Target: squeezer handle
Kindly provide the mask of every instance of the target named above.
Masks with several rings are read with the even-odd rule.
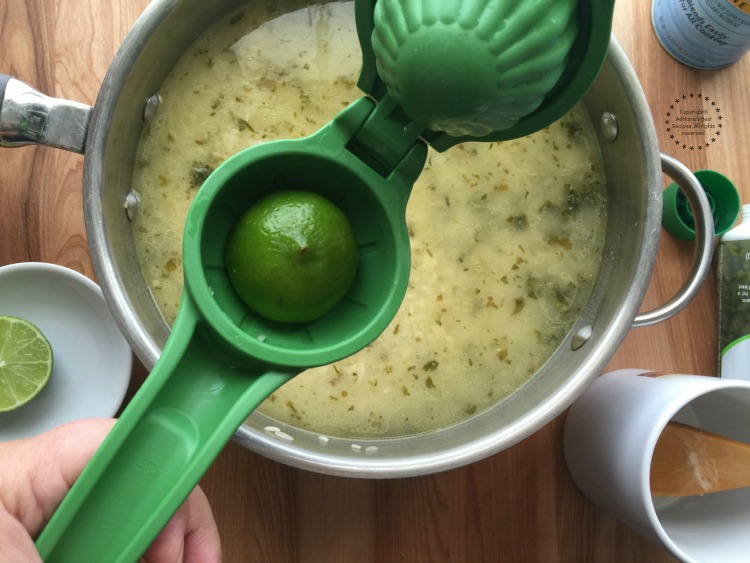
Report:
[[[39,537],[36,547],[46,563],[101,561],[131,563],[139,559],[191,491],[236,429],[256,406],[290,377],[288,373],[269,372],[256,374],[229,365],[216,354],[208,338],[198,330],[194,314],[183,314],[188,307],[183,302],[172,334],[156,366],[72,488]]]

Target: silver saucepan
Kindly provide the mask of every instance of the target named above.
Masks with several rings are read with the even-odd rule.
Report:
[[[614,37],[603,69],[583,103],[595,125],[606,171],[608,199],[607,231],[603,260],[593,291],[577,323],[555,353],[530,380],[506,400],[453,426],[409,437],[359,440],[328,438],[284,424],[256,412],[236,431],[234,439],[251,450],[291,465],[328,474],[367,477],[404,477],[449,469],[484,458],[527,437],[564,411],[605,366],[631,327],[658,323],[682,309],[696,294],[709,270],[713,246],[713,223],[707,199],[695,177],[679,162],[660,154],[650,113],[638,80]],[[180,56],[210,24],[248,0],[154,0],[136,22],[112,62],[94,107],[46,97],[19,81],[0,74],[0,143],[5,146],[39,143],[84,153],[83,196],[87,233],[95,269],[107,301],[119,325],[140,360],[149,368],[155,363],[170,332],[140,272],[130,223],[139,203],[131,188],[131,177],[141,128],[158,111],[160,86]],[[638,315],[655,259],[660,232],[662,170],[679,183],[695,211],[697,239],[693,266],[686,283],[668,303],[656,310]]]

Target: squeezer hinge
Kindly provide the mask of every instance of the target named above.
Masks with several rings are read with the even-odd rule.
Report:
[[[387,94],[374,108],[362,126],[347,144],[347,149],[354,154],[383,177],[387,177],[398,168],[410,165],[405,159],[412,159],[421,153],[426,153],[426,144],[421,137],[424,127],[407,116],[398,103]],[[421,170],[424,164],[423,158],[421,162],[415,164]]]

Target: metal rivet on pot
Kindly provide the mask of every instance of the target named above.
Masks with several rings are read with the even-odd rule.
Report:
[[[155,94],[146,101],[143,113],[143,118],[144,122],[149,123],[153,120],[157,113],[160,106],[162,100],[160,94]]]
[[[128,220],[131,222],[136,218],[138,209],[140,204],[140,199],[138,195],[135,191],[131,191],[127,194],[124,206],[127,214]]]
[[[604,112],[601,117],[600,122],[600,127],[601,133],[604,139],[611,142],[615,141],[617,139],[619,131],[617,120],[613,114],[608,112]]]
[[[579,349],[587,342],[591,335],[593,331],[593,327],[590,325],[585,325],[578,328],[573,334],[571,341],[571,350],[575,351]]]

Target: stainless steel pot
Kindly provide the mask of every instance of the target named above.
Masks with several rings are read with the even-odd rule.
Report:
[[[355,440],[319,436],[255,413],[235,433],[235,441],[266,456],[294,466],[330,474],[365,477],[402,477],[446,470],[484,458],[527,437],[561,413],[603,369],[631,327],[652,324],[665,319],[682,309],[698,291],[709,269],[713,245],[713,225],[708,201],[694,176],[680,163],[659,153],[653,123],[638,80],[614,37],[603,70],[583,102],[595,124],[606,168],[608,199],[608,223],[603,261],[595,286],[581,317],[556,353],[522,388],[493,407],[451,427],[404,438]],[[156,0],[146,9],[124,41],[110,67],[94,107],[48,98],[18,81],[0,76],[0,144],[12,146],[34,142],[85,152],[83,193],[87,231],[93,262],[105,296],[118,323],[140,360],[149,368],[155,363],[170,332],[141,276],[130,223],[139,201],[129,186],[141,127],[158,111],[160,85],[175,63],[209,24],[248,0]],[[654,263],[660,233],[662,169],[682,186],[696,214],[697,242],[693,267],[685,284],[669,302],[655,311],[637,316]]]

